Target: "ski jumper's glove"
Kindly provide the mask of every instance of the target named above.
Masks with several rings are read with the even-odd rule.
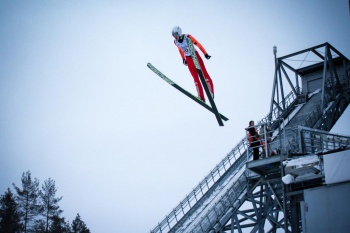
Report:
[[[205,58],[209,60],[211,57],[209,54],[205,54]]]
[[[186,67],[187,66],[187,62],[186,59],[183,59],[183,63]]]

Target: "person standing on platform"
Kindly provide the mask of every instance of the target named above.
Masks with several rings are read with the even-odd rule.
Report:
[[[253,152],[253,160],[258,160],[259,158],[259,148],[261,144],[260,142],[260,138],[258,133],[255,127],[254,126],[254,121],[250,121],[247,129],[248,133],[248,138],[249,146],[252,148]]]

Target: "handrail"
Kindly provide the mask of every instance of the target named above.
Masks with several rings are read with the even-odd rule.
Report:
[[[281,143],[286,141],[286,133],[285,131],[286,123],[284,119],[281,118],[273,121],[263,122],[250,127],[246,127],[246,138],[248,142],[250,138],[254,137],[248,133],[248,128],[255,128],[258,134],[258,141],[257,139],[258,144],[254,146],[250,146],[251,149],[258,148],[258,149],[262,148],[261,154],[262,158],[267,158],[278,153],[285,153],[285,147]],[[279,126],[273,130],[270,126],[275,124]],[[277,148],[271,148],[271,145],[275,145],[278,144]],[[278,149],[278,152],[274,150],[274,149]],[[247,153],[247,161],[249,157]]]
[[[202,197],[203,197],[208,190],[219,180],[238,158],[240,158],[246,149],[245,148],[246,140],[244,137],[227,155],[220,163],[216,165],[204,179],[194,188],[190,194],[186,195],[186,197],[159,223],[157,225],[154,229],[149,232],[153,233],[160,233],[167,229],[170,230],[198,201]]]
[[[321,103],[321,101],[319,101],[317,105],[315,107],[307,117],[303,123],[301,124],[304,126],[309,127],[313,127],[315,125],[322,115],[322,112],[320,107]]]
[[[281,110],[279,109],[283,109],[283,105],[285,106],[285,110],[286,109],[291,106],[292,103],[297,99],[297,95],[292,91],[284,98],[284,102],[282,101],[281,100],[279,104],[278,102],[278,106],[275,106],[270,113],[269,113],[259,121],[258,120],[258,124],[259,124],[263,122],[272,121],[279,119],[281,114]],[[298,93],[301,93],[301,88],[299,87],[295,87],[296,90],[297,88]]]
[[[345,146],[350,146],[350,136],[345,135],[341,135],[327,132],[328,131],[319,130],[301,126],[299,126],[298,131],[299,141],[301,153],[316,153],[339,149],[340,147]]]
[[[209,229],[218,222],[217,219],[219,219],[231,208],[239,208],[240,205],[236,202],[242,195],[244,191],[247,191],[248,184],[247,183],[247,177],[244,171],[236,180],[235,184],[228,188],[221,197],[215,204],[212,208],[208,209],[205,215],[206,217],[202,217],[196,225],[190,231],[191,233],[198,232],[208,232]],[[238,170],[242,169],[242,166],[238,169]],[[211,218],[207,217],[211,215]]]

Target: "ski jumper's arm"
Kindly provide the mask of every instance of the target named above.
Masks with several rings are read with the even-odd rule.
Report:
[[[175,39],[174,42],[175,45],[178,49],[181,56],[183,60],[185,59],[185,55],[181,48],[176,44]]]
[[[207,53],[203,46],[198,42],[199,41],[195,39],[192,35],[188,35],[188,38],[190,38],[193,44],[197,46],[202,52],[205,56]]]
[[[181,56],[183,60],[185,59],[185,55],[181,48],[177,46]]]

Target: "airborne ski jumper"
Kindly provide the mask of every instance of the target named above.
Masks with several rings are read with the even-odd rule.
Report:
[[[178,48],[181,56],[183,60],[183,64],[188,66],[188,68],[194,80],[198,96],[201,100],[205,102],[205,98],[203,88],[199,79],[197,70],[190,52],[188,40],[189,40],[195,45],[199,48],[204,55],[206,59],[210,59],[211,56],[207,53],[203,46],[190,34],[182,34],[182,30],[179,26],[175,26],[172,30],[172,36],[175,38],[174,43]],[[201,70],[205,78],[205,81],[209,89],[211,96],[214,97],[214,86],[211,78],[206,69],[202,59],[196,50],[195,53],[201,68]]]
[[[165,81],[176,89],[190,98],[214,114],[216,118],[219,125],[224,126],[222,119],[227,122],[228,118],[221,114],[219,112],[213,99],[214,97],[214,90],[213,83],[207,71],[206,70],[203,62],[197,51],[195,50],[194,45],[196,45],[203,53],[208,60],[210,57],[204,48],[193,36],[186,34],[182,34],[181,28],[177,26],[173,28],[172,33],[175,39],[174,43],[179,49],[184,64],[187,65],[194,79],[198,94],[198,97],[197,97],[184,89],[171,80],[165,75],[156,68],[150,63],[147,64],[147,67]],[[210,104],[210,106],[205,103],[204,90],[205,92]]]

